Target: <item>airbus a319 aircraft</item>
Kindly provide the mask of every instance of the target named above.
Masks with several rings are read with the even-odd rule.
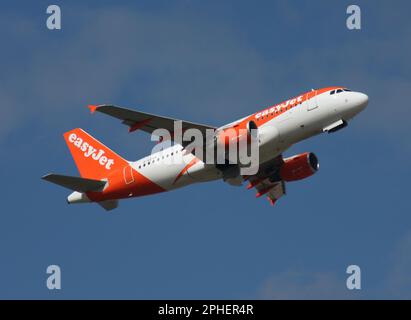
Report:
[[[186,145],[177,143],[136,161],[127,161],[80,128],[65,133],[64,137],[80,173],[81,177],[52,174],[45,175],[43,179],[74,191],[67,198],[68,204],[95,202],[107,210],[116,208],[120,199],[143,196],[168,191],[199,182],[205,182],[220,179],[234,185],[239,185],[244,181],[248,182],[248,189],[256,188],[256,197],[266,196],[272,205],[286,193],[285,182],[301,180],[314,174],[319,168],[319,163],[315,153],[307,152],[283,159],[282,153],[295,143],[323,132],[332,133],[347,126],[348,122],[368,105],[368,97],[365,93],[355,92],[343,87],[328,87],[307,92],[219,128],[182,120],[182,130],[196,129],[203,133],[207,130],[213,130],[214,136],[206,144],[226,143],[218,139],[220,135],[230,128],[239,133],[241,128],[250,134],[256,131],[259,157],[259,164],[257,173],[253,175],[241,175],[237,164],[210,164],[185,149]],[[99,112],[119,119],[129,127],[129,131],[141,130],[150,133],[160,128],[173,132],[176,119],[169,118],[109,105],[89,106],[92,113]],[[174,158],[184,160],[169,162]]]

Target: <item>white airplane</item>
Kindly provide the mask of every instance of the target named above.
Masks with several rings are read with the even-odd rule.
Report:
[[[303,153],[289,158],[283,158],[282,153],[295,143],[323,132],[334,132],[347,126],[348,122],[368,105],[368,95],[358,92],[354,92],[343,87],[329,87],[310,91],[219,128],[182,120],[182,130],[196,129],[203,133],[212,130],[214,136],[205,139],[205,144],[225,144],[226,140],[218,139],[222,134],[229,129],[240,137],[240,130],[245,130],[250,136],[256,131],[259,160],[258,172],[252,175],[240,175],[240,165],[229,163],[209,163],[186,149],[187,145],[183,143],[175,143],[169,147],[136,161],[127,161],[81,129],[77,128],[65,133],[64,137],[80,173],[81,177],[52,174],[45,175],[43,179],[73,190],[67,199],[68,203],[96,202],[107,210],[117,208],[119,199],[143,196],[168,191],[199,182],[205,182],[220,179],[235,185],[248,180],[248,189],[257,188],[256,197],[266,195],[272,206],[285,192],[285,182],[300,180],[309,177],[319,169],[319,163],[315,154],[310,152]],[[169,118],[109,105],[89,106],[92,113],[97,112],[103,113],[119,119],[129,127],[129,131],[141,130],[150,133],[160,128],[173,132],[177,120]]]

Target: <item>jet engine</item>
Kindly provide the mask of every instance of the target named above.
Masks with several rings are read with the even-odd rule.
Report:
[[[304,179],[312,175],[317,172],[319,168],[319,164],[317,156],[311,152],[307,152],[284,159],[284,163],[280,170],[280,176],[282,180],[287,181],[295,181]]]
[[[257,130],[259,129],[253,120],[246,122],[241,122],[233,126],[222,129],[217,131],[214,140],[214,145],[217,149],[217,147],[222,147],[228,151],[230,143],[234,146],[237,146],[243,139],[247,139],[247,144],[250,144],[252,138],[257,139],[258,135]]]

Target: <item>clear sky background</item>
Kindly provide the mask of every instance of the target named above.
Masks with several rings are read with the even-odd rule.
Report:
[[[216,298],[220,299],[331,298],[411,298],[411,251],[410,158],[411,25],[409,1],[354,1],[362,8],[362,30],[353,32],[346,28],[346,8],[352,1],[187,1],[2,1],[0,13],[0,115],[1,177],[0,244],[0,298],[82,298],[179,299]],[[310,179],[288,184],[288,194],[273,207],[264,199],[255,199],[253,191],[230,186],[220,181],[196,185],[168,193],[123,201],[117,210],[107,213],[96,204],[68,206],[65,199],[70,191],[42,181],[39,177],[50,172],[79,175],[61,134],[73,128],[81,127],[129,160],[135,160],[149,153],[153,146],[149,135],[141,132],[130,134],[120,122],[102,115],[90,116],[87,104],[110,103],[139,110],[219,126],[311,89],[331,85],[341,85],[369,94],[369,106],[344,130],[331,135],[322,135],[294,146],[285,156],[312,150],[320,158],[321,170]],[[346,267],[352,264],[360,265],[362,273],[362,291],[353,292],[346,290]],[[59,4],[62,11],[62,31],[51,31],[46,28],[46,9],[49,4]],[[62,272],[62,291],[49,291],[46,287],[46,267],[52,264],[60,265]]]

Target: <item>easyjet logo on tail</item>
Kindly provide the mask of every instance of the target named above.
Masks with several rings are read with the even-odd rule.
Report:
[[[101,149],[98,150],[91,145],[80,137],[78,137],[75,133],[71,133],[69,137],[68,136],[68,141],[78,148],[83,152],[84,157],[89,158],[89,157],[96,161],[102,166],[103,166],[108,170],[110,170],[112,165],[114,164],[114,160],[109,158],[104,155],[105,151]]]

